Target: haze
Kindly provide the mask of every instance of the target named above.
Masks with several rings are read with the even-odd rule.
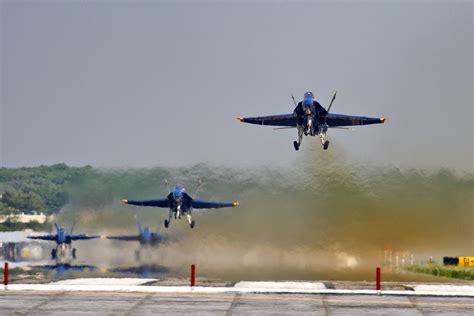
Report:
[[[469,172],[473,170],[472,58],[473,54],[472,1],[338,1],[277,1],[273,2],[165,1],[128,2],[90,1],[1,1],[1,92],[0,165],[10,167],[59,163],[116,167],[168,165],[172,166],[206,162],[219,165],[292,165],[319,139],[305,138],[300,152],[294,152],[292,142],[296,136],[295,130],[274,131],[268,127],[239,124],[236,117],[289,113],[293,110],[290,93],[300,99],[305,90],[312,90],[319,101],[326,107],[334,91],[339,91],[333,112],[388,118],[386,124],[358,128],[354,131],[330,130],[328,136],[332,146],[354,163],[429,168],[446,167]]]

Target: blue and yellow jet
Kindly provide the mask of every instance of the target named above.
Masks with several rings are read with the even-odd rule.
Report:
[[[297,128],[298,134],[298,140],[293,142],[295,150],[299,149],[304,135],[319,136],[324,149],[327,150],[329,145],[329,141],[325,139],[328,128],[339,128],[346,129],[345,126],[353,126],[375,124],[384,123],[386,118],[375,118],[371,117],[336,114],[329,112],[336,97],[336,92],[334,95],[327,110],[316,101],[312,92],[309,91],[304,94],[304,99],[297,104],[293,96],[291,96],[296,107],[292,113],[288,114],[253,117],[242,117],[238,118],[241,122],[253,124],[279,126],[282,128]]]
[[[195,222],[192,218],[192,213],[193,209],[212,209],[238,206],[239,202],[214,202],[194,199],[186,193],[184,188],[178,184],[177,184],[172,192],[169,193],[166,198],[150,200],[130,200],[124,199],[122,203],[139,206],[147,206],[165,208],[169,208],[169,218],[164,220],[164,225],[167,229],[173,216],[176,219],[181,219],[182,216],[186,215],[188,221],[191,228],[194,228]]]
[[[52,249],[51,254],[52,260],[56,259],[60,253],[62,257],[66,257],[70,252],[74,260],[76,257],[76,249],[71,247],[72,241],[77,240],[86,240],[99,238],[101,237],[97,235],[91,236],[84,234],[72,234],[74,227],[71,229],[71,233],[67,233],[65,229],[60,227],[55,223],[54,226],[57,234],[44,235],[40,236],[28,236],[29,239],[37,239],[42,240],[53,241],[57,244],[55,249]]]

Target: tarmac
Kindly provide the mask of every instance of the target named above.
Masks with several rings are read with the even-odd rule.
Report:
[[[470,315],[474,309],[474,285],[427,285],[408,286],[405,290],[388,290],[378,291],[366,289],[328,289],[323,282],[239,282],[233,285],[219,284],[204,286],[164,285],[155,279],[100,279],[77,279],[41,284],[10,284],[7,290],[0,289],[0,315],[43,315],[82,315],[86,314],[131,315],[166,314],[179,315],[186,314],[209,315],[350,315],[356,314],[375,315],[392,315],[396,314],[413,315],[448,314],[453,315]]]
[[[371,315],[424,315],[437,314],[466,315],[472,313],[474,306],[474,300],[470,297],[429,297],[348,295],[328,294],[298,294],[218,293],[157,293],[115,292],[47,291],[9,291],[0,291],[0,315],[7,315],[15,314],[24,315],[82,315],[86,314],[117,315],[152,315],[161,314],[180,315],[184,314],[203,315],[352,315],[360,314]]]

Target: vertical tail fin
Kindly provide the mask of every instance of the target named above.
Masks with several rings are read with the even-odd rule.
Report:
[[[141,233],[142,235],[143,230],[142,232],[142,228],[139,222],[138,221],[137,217],[135,214],[135,218],[136,224],[140,235]]]

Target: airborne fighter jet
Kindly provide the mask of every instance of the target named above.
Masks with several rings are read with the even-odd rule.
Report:
[[[186,193],[184,188],[177,183],[172,193],[171,191],[165,198],[152,200],[130,200],[124,199],[122,203],[139,206],[148,206],[164,208],[169,208],[169,218],[164,220],[164,225],[167,229],[173,216],[176,219],[181,219],[185,214],[191,228],[194,228],[195,222],[192,218],[192,213],[193,209],[209,209],[229,207],[234,207],[240,204],[237,202],[214,202],[194,199]]]
[[[316,101],[312,92],[309,91],[304,94],[304,99],[296,104],[295,98],[292,96],[293,102],[295,106],[293,113],[287,114],[253,117],[243,117],[237,118],[242,122],[246,123],[264,125],[281,126],[275,129],[296,128],[298,132],[298,140],[293,142],[295,150],[298,150],[302,142],[303,136],[319,136],[324,150],[328,150],[329,142],[326,138],[326,134],[329,128],[333,128],[348,129],[347,126],[365,125],[383,123],[385,122],[385,118],[376,118],[361,116],[357,116],[329,113],[331,107],[336,97],[336,92],[334,95],[327,110]]]
[[[53,260],[58,258],[58,255],[64,258],[71,254],[73,259],[77,258],[76,257],[76,249],[72,248],[71,244],[73,240],[82,240],[95,239],[101,236],[91,236],[84,234],[72,234],[74,227],[71,229],[71,233],[66,233],[65,229],[60,227],[55,223],[56,234],[47,235],[39,236],[28,236],[29,239],[38,239],[42,240],[53,241],[57,244],[56,248],[51,250],[51,256]]]

